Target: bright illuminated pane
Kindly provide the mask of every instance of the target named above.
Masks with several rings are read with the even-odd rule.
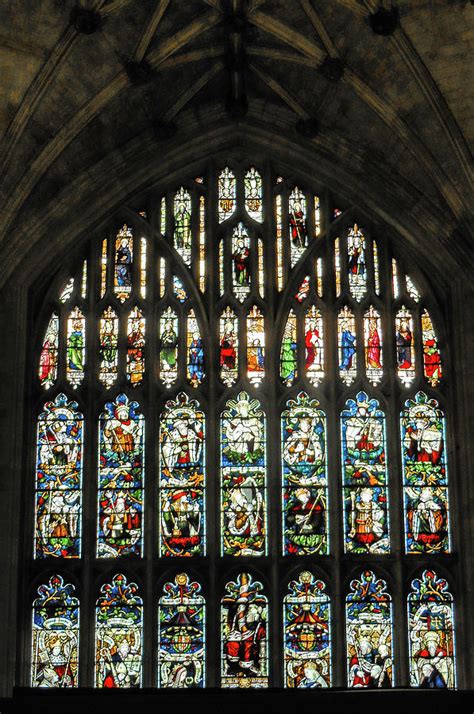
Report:
[[[159,258],[159,294],[160,298],[164,297],[166,289],[166,260],[163,258]]]
[[[68,316],[67,323],[67,355],[66,372],[68,381],[75,389],[81,384],[84,378],[85,354],[85,319],[83,314],[79,308],[75,307]]]
[[[107,402],[99,420],[99,448],[98,471],[99,478],[98,497],[98,524],[97,557],[102,558],[113,558],[130,555],[142,556],[143,534],[144,466],[144,437],[145,423],[144,416],[138,413],[139,404],[135,401],[130,401],[125,394],[119,394],[114,402]]]
[[[181,187],[174,197],[173,205],[174,223],[174,247],[188,267],[191,265],[192,249],[191,215],[192,211],[191,195],[188,191]]]
[[[159,348],[159,375],[162,382],[168,387],[176,382],[178,374],[178,316],[169,306],[163,313],[160,319]]]
[[[248,572],[241,572],[235,580],[226,584],[225,593],[221,601],[221,644],[222,648],[221,671],[221,686],[225,688],[268,688],[268,602],[262,583],[254,580]]]
[[[445,688],[454,689],[456,685],[454,610],[454,602],[446,580],[440,577],[432,570],[425,570],[420,579],[413,579],[407,602],[408,610],[410,686],[424,689],[440,689]]]
[[[324,350],[323,327],[323,321],[321,313],[314,305],[306,311],[305,318],[305,363],[306,375],[311,384],[317,386],[324,376]]]
[[[442,378],[442,365],[441,356],[436,335],[431,318],[427,310],[425,308],[421,316],[423,350],[423,360],[424,374],[425,378],[432,387],[436,387],[440,382]]]
[[[325,584],[308,571],[302,571],[297,579],[289,582],[288,593],[284,598],[283,611],[284,622],[283,627],[285,677],[284,686],[290,688],[326,688],[331,686],[331,648],[330,625],[330,605],[329,598],[325,591]]]
[[[396,332],[395,337],[397,357],[397,373],[404,386],[409,386],[413,381],[415,377],[415,356],[413,332],[413,320],[411,312],[404,306],[397,312],[395,319],[395,328]]]
[[[374,272],[374,286],[376,294],[379,295],[380,293],[380,281],[379,262],[379,258],[377,242],[373,241],[373,250]]]
[[[147,258],[147,243],[146,238],[142,237],[140,241],[141,254],[140,257],[140,293],[142,298],[146,298],[146,292],[147,282],[146,278]]]
[[[276,268],[277,288],[280,292],[283,288],[283,230],[282,207],[282,195],[277,195],[275,199],[276,236]]]
[[[199,201],[199,272],[199,287],[202,293],[205,291],[206,274],[205,256],[205,240],[206,236],[205,232],[206,228],[205,204],[205,200],[204,196],[200,196]]]
[[[87,265],[87,261],[84,261],[83,264],[82,274],[81,285],[81,295],[82,299],[86,299],[87,295],[87,278],[88,272]]]
[[[174,275],[173,278],[173,293],[177,300],[182,304],[188,299],[188,295],[186,290],[181,279]]]
[[[70,299],[74,289],[74,278],[70,278],[64,287],[59,297],[59,301],[64,304],[65,303]]]
[[[396,300],[400,295],[400,289],[398,269],[397,263],[395,259],[392,259],[392,284],[393,296]]]
[[[186,333],[187,357],[187,376],[188,380],[193,387],[198,387],[202,382],[205,376],[205,370],[204,347],[198,323],[193,310],[190,310],[187,320]]]
[[[318,297],[323,297],[323,265],[322,258],[318,258],[316,261],[315,266],[316,289]]]
[[[135,307],[130,313],[127,324],[127,362],[126,364],[127,378],[132,386],[139,385],[143,380],[145,369],[145,319],[142,312],[139,308]]]
[[[289,230],[291,258],[291,266],[293,267],[302,256],[308,244],[308,233],[306,217],[306,197],[298,187],[294,188],[289,197]]]
[[[187,573],[178,573],[172,582],[165,583],[158,607],[158,688],[201,688],[205,686],[205,600],[201,594],[201,586],[195,581],[191,581]]]
[[[106,238],[102,242],[102,246],[100,262],[101,279],[100,288],[100,296],[102,299],[105,295],[107,287],[107,247],[108,243]]]
[[[346,409],[341,412],[342,460],[344,520],[344,541],[345,551],[351,553],[389,553],[387,474],[385,436],[385,415],[378,407],[378,402],[374,399],[369,399],[365,392],[358,392],[356,400],[350,399],[346,402]]]
[[[228,306],[221,315],[220,320],[220,340],[219,355],[220,377],[223,383],[227,386],[231,386],[237,381],[238,375],[238,320],[235,314]]]
[[[359,580],[351,580],[350,591],[346,598],[347,675],[349,688],[388,688],[393,686],[392,618],[392,605],[385,581],[377,578],[371,570],[362,572]]]
[[[258,556],[266,554],[266,465],[265,442],[265,418],[258,400],[250,398],[246,392],[240,392],[236,399],[230,399],[221,417],[221,550],[223,555],[236,556]]]
[[[126,224],[117,234],[115,242],[115,258],[114,281],[114,293],[119,300],[123,302],[130,296],[132,289],[133,240],[132,230]]]
[[[334,256],[335,282],[336,297],[339,297],[341,293],[341,268],[340,245],[340,239],[336,237],[335,241]]]
[[[290,386],[292,385],[297,376],[297,319],[293,310],[290,310],[286,324],[283,336],[280,355],[280,376],[285,385]]]
[[[444,415],[435,399],[430,399],[422,392],[418,392],[414,400],[407,400],[401,415],[401,437],[405,516],[406,549],[407,553],[441,553],[450,551],[448,483],[446,444]]]
[[[295,298],[298,302],[302,303],[308,296],[310,291],[310,276],[306,275],[303,280],[296,294],[295,293]]]
[[[225,281],[224,266],[224,247],[222,239],[219,244],[219,288],[220,296],[224,295],[225,284],[224,286]]]
[[[348,263],[348,273],[349,287],[352,297],[360,302],[366,293],[367,289],[366,259],[365,250],[365,236],[356,223],[349,231],[347,239]]]
[[[58,370],[59,340],[59,318],[58,314],[54,312],[51,316],[45,334],[41,349],[39,363],[39,368],[38,373],[41,385],[48,390],[54,383],[57,378]]]
[[[72,688],[78,686],[79,628],[79,601],[73,594],[76,588],[71,584],[65,584],[61,575],[53,575],[47,584],[42,584],[38,589],[38,596],[33,602],[32,643],[31,656],[31,686],[43,688]]]
[[[162,196],[160,204],[160,231],[163,237],[166,233],[166,218],[167,220],[166,211],[166,198]]]
[[[221,223],[232,216],[236,207],[236,182],[235,175],[227,166],[220,174],[218,180],[218,211],[219,223]]]
[[[99,376],[100,381],[108,388],[112,386],[117,379],[118,361],[118,344],[119,322],[118,317],[114,310],[109,306],[102,314],[99,324],[99,351],[100,355]]]
[[[256,306],[253,306],[249,312],[247,318],[247,375],[249,380],[254,386],[258,386],[261,382],[265,374],[265,341],[264,316]]]
[[[320,200],[318,196],[314,196],[313,204],[314,214],[314,224],[315,236],[319,236],[321,232],[321,227],[320,204]]]
[[[243,302],[250,292],[251,274],[250,262],[251,258],[250,239],[248,232],[242,223],[239,223],[232,233],[232,257],[233,293],[238,300]]]
[[[367,378],[371,384],[376,385],[381,381],[383,374],[382,331],[380,313],[371,305],[368,310],[364,315],[364,327],[365,365]]]
[[[181,392],[174,401],[168,401],[160,417],[159,442],[159,491],[160,495],[159,512],[160,527],[159,550],[161,557],[205,555],[205,515],[204,511],[205,493],[205,417],[197,402]]]
[[[326,420],[324,412],[319,409],[319,402],[309,398],[305,392],[301,392],[295,400],[290,400],[287,405],[287,410],[282,413],[281,425],[282,469],[283,551],[285,555],[325,555],[328,551],[328,526],[326,452]]]
[[[39,415],[37,425],[36,477],[35,498],[35,557],[78,558],[81,551],[81,494],[83,461],[82,457],[83,439],[83,415],[79,412],[77,403],[73,401],[69,402],[65,394],[59,394],[54,401],[48,402],[44,405],[44,411]]]
[[[354,315],[347,305],[339,312],[338,319],[338,345],[339,371],[340,377],[347,386],[351,385],[357,376],[357,352],[356,327]]]
[[[419,302],[420,298],[420,294],[417,288],[411,278],[407,275],[406,276],[406,287],[407,291],[410,296],[415,302]]]
[[[263,218],[262,187],[262,180],[260,175],[256,169],[253,166],[245,175],[244,179],[245,197],[245,209],[250,217],[255,221],[262,222]]]
[[[143,601],[138,594],[138,586],[134,583],[128,583],[124,574],[116,574],[110,583],[103,584],[96,605],[95,658],[95,687],[100,688],[112,689],[119,688],[140,688],[142,679]]]
[[[260,239],[258,239],[258,279],[259,293],[262,298],[264,298],[265,292],[264,263],[264,258],[263,241]]]

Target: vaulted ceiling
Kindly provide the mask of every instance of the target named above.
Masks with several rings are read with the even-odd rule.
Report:
[[[52,228],[45,218],[60,210],[90,182],[100,203],[100,171],[118,176],[129,162],[145,160],[136,147],[146,145],[148,160],[164,166],[179,146],[189,145],[226,126],[229,134],[267,138],[283,138],[315,158],[354,177],[355,190],[400,194],[399,209],[424,217],[427,229],[449,244],[468,246],[473,204],[471,147],[474,138],[473,91],[474,6],[464,0],[397,0],[400,23],[391,36],[376,35],[371,28],[368,16],[381,6],[390,7],[389,0],[149,0],[4,0],[0,6],[0,235],[4,248],[4,276],[21,260],[24,243]]]

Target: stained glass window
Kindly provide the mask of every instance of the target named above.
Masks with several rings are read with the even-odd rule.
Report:
[[[236,315],[228,306],[222,314],[220,320],[220,339],[219,354],[220,376],[222,381],[229,387],[236,382],[238,377],[238,321]]]
[[[145,370],[145,319],[141,310],[136,307],[131,312],[128,319],[127,332],[127,378],[132,386],[137,386],[142,382]]]
[[[394,674],[392,644],[392,609],[391,598],[387,591],[386,581],[378,578],[372,570],[362,572],[360,578],[350,581],[350,591],[346,598],[347,681],[348,688],[385,688],[393,686]]]
[[[252,385],[258,386],[264,377],[265,371],[265,340],[264,317],[260,310],[254,305],[249,312],[247,318],[247,376]]]
[[[294,311],[290,310],[284,331],[282,342],[280,357],[280,375],[283,382],[288,386],[292,385],[297,376],[297,320]]]
[[[395,324],[396,335],[395,336],[397,356],[397,367],[398,375],[401,381],[405,386],[409,386],[414,379],[415,375],[414,341],[413,332],[413,320],[411,312],[404,306],[396,313]]]
[[[324,376],[324,340],[323,321],[321,311],[312,305],[307,311],[305,317],[305,364],[307,379],[316,387]]]
[[[347,305],[340,312],[338,318],[338,348],[340,377],[346,385],[351,385],[357,375],[357,348],[356,325],[354,315]]]
[[[188,191],[181,187],[174,197],[173,207],[174,215],[174,247],[185,263],[189,267],[191,263],[192,247],[191,215],[192,209],[191,196]]]
[[[168,387],[175,383],[178,373],[178,316],[169,306],[162,315],[160,320],[159,351],[159,368],[160,378],[164,384]]]
[[[114,291],[117,298],[123,303],[129,296],[132,289],[132,275],[133,253],[133,235],[131,229],[125,224],[117,234],[115,245]]]
[[[219,221],[220,223],[226,220],[232,216],[235,210],[236,200],[236,181],[234,173],[227,167],[220,173],[218,182],[219,194]]]
[[[85,319],[83,314],[79,308],[75,307],[69,315],[67,322],[67,378],[69,383],[75,388],[81,384],[84,378],[85,354]]]
[[[268,686],[268,602],[262,583],[256,580],[248,572],[241,572],[235,580],[227,583],[221,606],[221,631],[222,653],[221,686],[232,688],[264,688]]]
[[[423,345],[423,359],[424,375],[426,379],[432,387],[436,387],[442,379],[442,368],[441,355],[436,335],[430,315],[426,307],[421,316],[422,337]]]
[[[351,294],[356,300],[360,302],[364,296],[367,290],[365,236],[356,223],[354,226],[349,230],[347,238],[348,264],[348,271],[349,287]]]
[[[41,384],[45,389],[49,389],[53,385],[57,378],[58,370],[59,336],[59,317],[57,313],[53,313],[50,319],[47,327],[42,345],[39,362],[39,377]]]
[[[408,399],[401,414],[401,434],[403,469],[403,483],[405,510],[406,549],[408,553],[429,553],[450,552],[448,482],[444,415],[435,399],[431,399],[422,392],[418,392],[414,400]]]
[[[141,556],[143,544],[144,460],[144,416],[138,412],[139,404],[135,401],[130,401],[125,394],[120,394],[114,402],[107,402],[99,421],[99,453],[98,526],[97,553],[98,557],[111,558],[127,555]]]
[[[233,292],[235,296],[242,303],[250,292],[251,274],[251,257],[250,236],[245,226],[240,222],[233,232],[232,237],[232,258]]]
[[[193,387],[198,387],[202,382],[205,376],[204,346],[198,322],[196,318],[193,309],[189,311],[187,321],[187,335],[186,339],[187,345],[187,374],[188,380]]]
[[[158,607],[158,686],[165,688],[193,688],[205,686],[205,600],[201,593],[201,586],[195,581],[191,581],[187,573],[180,573],[175,576],[174,581],[165,583]]]
[[[44,411],[39,415],[37,427],[36,476],[35,512],[35,557],[78,558],[81,554],[82,473],[83,469],[83,416],[78,410],[78,403],[69,400],[65,394],[59,394],[54,401],[47,402],[44,406]]]
[[[47,584],[41,585],[38,589],[38,596],[33,602],[31,686],[45,688],[69,688],[78,686],[79,630],[79,601],[74,595],[75,587],[71,584],[65,584],[61,575],[53,575]]]
[[[288,588],[288,594],[284,597],[283,610],[284,666],[284,686],[290,688],[326,688],[331,686],[331,646],[330,623],[330,603],[324,583],[308,571],[302,571],[297,579],[290,582]]]
[[[102,585],[96,605],[95,660],[95,686],[99,688],[137,688],[141,686],[142,677],[143,603],[138,593],[138,587],[134,582],[129,583],[124,574],[116,574],[111,581]]]
[[[382,330],[381,325],[381,320],[379,312],[371,305],[364,316],[365,361],[366,373],[368,379],[371,384],[376,385],[381,381],[383,374]]]
[[[109,306],[103,313],[101,317],[99,329],[100,353],[99,380],[108,388],[111,387],[117,379],[118,361],[118,344],[119,322],[118,317],[114,310]]]
[[[425,689],[455,688],[456,682],[454,619],[454,603],[446,580],[431,570],[425,570],[420,577],[413,580],[408,598],[408,630],[410,681],[410,686]]]
[[[300,259],[308,244],[308,234],[306,210],[306,197],[297,186],[291,193],[289,199],[289,209],[288,213],[289,217],[291,260],[292,267]]]
[[[249,217],[258,222],[262,222],[263,218],[262,185],[262,180],[260,175],[256,169],[253,166],[246,174],[244,179],[245,191],[245,207]]]

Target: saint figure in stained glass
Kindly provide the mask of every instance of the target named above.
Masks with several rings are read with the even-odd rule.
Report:
[[[352,384],[357,375],[356,333],[356,327],[354,315],[347,305],[340,311],[338,318],[338,343],[340,376],[343,382],[348,385]]]
[[[413,321],[411,313],[403,306],[397,313],[395,320],[396,328],[396,333],[395,337],[397,354],[397,367],[398,375],[403,384],[407,386],[413,381],[415,374],[413,340]]]
[[[178,370],[178,318],[176,313],[169,307],[162,315],[160,321],[160,333],[159,364],[160,378],[167,387],[174,384],[177,378]]]
[[[145,370],[145,319],[142,312],[139,308],[135,307],[129,315],[127,326],[127,378],[132,386],[136,386],[142,382]]]
[[[190,193],[181,187],[175,195],[173,207],[174,213],[174,247],[182,258],[186,265],[190,266],[191,260],[192,241],[191,222],[191,216],[192,206]]]
[[[187,374],[188,380],[193,387],[198,387],[203,380],[205,375],[204,352],[204,347],[200,332],[199,325],[193,310],[190,310],[187,320],[187,352],[188,356],[187,363]]]
[[[431,318],[426,308],[421,315],[422,336],[423,346],[423,357],[424,375],[429,384],[434,387],[438,385],[442,377],[442,371],[441,356],[435,332]]]
[[[85,319],[83,314],[79,308],[75,307],[68,317],[67,324],[67,362],[66,369],[68,382],[75,388],[81,384],[84,378],[85,350]]]
[[[281,348],[280,359],[280,376],[284,384],[288,386],[292,385],[297,376],[297,320],[294,311],[290,310],[284,331]]]
[[[117,298],[123,303],[131,294],[132,286],[132,272],[133,250],[133,235],[131,229],[125,224],[122,229],[117,234],[115,245],[115,261],[114,284],[114,291]]]
[[[305,317],[305,345],[306,351],[305,364],[307,379],[316,387],[324,376],[324,351],[323,328],[323,321],[321,313],[315,306],[311,306],[307,311]]]
[[[59,338],[59,317],[57,313],[53,313],[49,321],[41,349],[39,364],[39,378],[42,386],[46,389],[50,388],[57,378],[58,366]]]
[[[264,317],[260,310],[254,305],[249,312],[247,318],[247,375],[249,380],[253,385],[258,386],[264,377],[265,371],[265,340]]]
[[[383,373],[382,354],[381,321],[379,312],[371,305],[369,309],[364,316],[365,361],[366,371],[367,377],[370,382],[375,385],[381,381]]]
[[[108,388],[114,383],[117,377],[118,359],[118,336],[119,322],[118,317],[114,310],[109,306],[104,312],[100,320],[99,331],[99,336],[100,344],[99,349],[100,355],[99,378],[102,383]]]
[[[238,377],[238,321],[236,315],[228,306],[222,314],[220,320],[220,338],[219,355],[220,377],[226,386],[230,386],[235,383]]]

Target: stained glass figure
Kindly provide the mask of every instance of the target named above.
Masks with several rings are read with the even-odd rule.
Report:
[[[99,477],[98,500],[98,523],[97,556],[101,558],[112,558],[128,555],[142,556],[143,539],[144,463],[144,437],[145,423],[144,416],[138,413],[138,402],[129,400],[125,394],[119,394],[114,402],[107,402],[99,420],[99,448],[98,471]]]
[[[74,278],[70,278],[67,282],[60,294],[59,301],[64,304],[70,299],[73,293],[74,289]]]
[[[348,276],[350,292],[353,298],[360,302],[366,293],[367,289],[366,257],[365,252],[365,236],[356,223],[349,231],[347,239],[348,265]]]
[[[405,513],[406,549],[408,553],[441,553],[450,551],[447,457],[445,447],[445,419],[436,399],[430,399],[422,392],[418,392],[414,400],[407,400],[401,415],[401,431],[402,459]]]
[[[245,197],[245,208],[250,218],[261,223],[263,219],[262,185],[262,180],[261,176],[253,166],[245,175],[244,179]]]
[[[437,576],[433,570],[425,570],[420,579],[413,579],[407,601],[408,611],[410,685],[414,687],[425,689],[455,688],[456,684],[454,613],[454,603],[446,580]]]
[[[276,270],[277,288],[279,292],[283,289],[283,229],[282,206],[282,195],[277,195],[275,199],[275,209],[276,231]]]
[[[296,186],[289,196],[289,214],[288,212],[291,258],[291,266],[293,267],[301,257],[308,245],[308,234],[306,216],[306,198],[302,191]]]
[[[321,231],[321,225],[320,204],[320,200],[318,196],[314,196],[313,202],[314,218],[314,229],[316,237],[320,235]]]
[[[431,318],[425,307],[421,316],[422,337],[423,347],[423,365],[425,378],[432,387],[436,387],[440,382],[442,378],[442,365],[441,356],[436,335]]]
[[[232,216],[236,207],[236,181],[234,173],[230,169],[228,166],[220,173],[218,180],[218,211],[219,223],[221,223]]]
[[[68,381],[75,389],[81,384],[84,378],[85,358],[85,319],[83,314],[79,308],[75,307],[69,314],[67,321],[67,346],[66,350],[67,354],[66,372]]]
[[[169,306],[162,314],[160,320],[159,351],[159,375],[162,382],[168,387],[176,382],[178,375],[178,316]]]
[[[323,263],[321,258],[316,259],[315,267],[316,289],[318,297],[323,297]]]
[[[204,196],[200,196],[199,201],[199,287],[202,293],[205,291],[206,275],[206,257],[205,250],[206,228],[206,217],[205,213],[206,209]]]
[[[167,402],[160,418],[159,436],[160,538],[159,550],[161,556],[189,556],[205,554],[205,526],[204,503],[205,475],[205,417],[197,402],[181,392],[177,395],[176,400]]]
[[[303,280],[295,296],[296,300],[301,303],[308,297],[310,289],[310,276],[306,275]]]
[[[159,258],[159,295],[161,299],[165,295],[166,287],[166,260],[163,258]]]
[[[114,310],[109,306],[102,314],[99,324],[99,352],[100,356],[99,375],[99,380],[109,389],[117,379],[118,363],[118,344],[119,322],[118,317]]]
[[[127,378],[132,386],[140,385],[143,380],[145,369],[145,319],[141,310],[136,306],[131,312],[128,319],[127,328],[127,365],[126,363]]]
[[[194,311],[190,310],[187,320],[186,334],[187,354],[187,376],[188,380],[193,387],[198,387],[202,382],[205,376],[204,346],[199,327]]]
[[[87,262],[86,259],[83,263],[82,275],[81,284],[81,297],[82,299],[86,299],[87,295],[87,279],[88,271]]]
[[[289,688],[326,688],[331,686],[331,649],[330,626],[330,602],[325,590],[325,585],[321,580],[317,580],[310,571],[302,571],[297,580],[290,581],[283,605],[283,617],[284,661],[285,672],[284,687]]]
[[[80,556],[81,548],[81,495],[83,462],[82,457],[83,435],[83,415],[79,412],[77,403],[73,401],[69,402],[65,394],[59,394],[54,401],[46,402],[44,410],[39,416],[37,426],[36,478],[35,499],[35,558],[50,557],[76,558]]]
[[[415,302],[419,302],[420,298],[420,294],[416,286],[412,280],[408,275],[405,276],[406,280],[406,288],[409,295]]]
[[[408,387],[413,381],[415,377],[415,356],[413,332],[413,320],[411,312],[404,305],[397,313],[395,319],[395,337],[397,356],[397,372],[401,382]]]
[[[145,237],[142,237],[140,241],[141,252],[140,253],[140,293],[141,297],[145,299],[146,297],[147,279],[146,281],[147,263],[147,242]]]
[[[236,315],[228,305],[220,316],[220,345],[219,349],[220,355],[219,359],[220,369],[220,377],[223,383],[227,386],[231,386],[238,380],[238,321]]]
[[[163,594],[159,601],[158,610],[158,687],[167,688],[201,688],[205,686],[205,600],[201,594],[201,587],[199,583],[190,580],[186,573],[178,573],[172,582],[168,582],[164,585]]]
[[[264,298],[265,294],[265,283],[264,260],[264,255],[263,242],[260,237],[257,242],[258,248],[258,283],[259,293],[260,297]]]
[[[221,520],[222,554],[234,556],[258,556],[266,554],[266,465],[265,442],[265,418],[258,400],[250,398],[246,392],[240,392],[236,399],[229,399],[221,418],[221,482],[222,486],[221,505]]]
[[[221,671],[221,686],[225,688],[266,688],[268,684],[268,602],[261,582],[255,581],[249,573],[243,572],[238,575],[235,581],[227,582],[221,604],[221,638],[222,648]]]
[[[280,376],[284,384],[288,386],[292,385],[297,376],[297,319],[293,310],[290,310],[284,331],[281,348],[280,357]]]
[[[380,313],[371,305],[364,315],[364,320],[365,364],[367,378],[371,384],[376,385],[381,381],[383,374],[382,332]]]
[[[31,686],[43,688],[73,688],[78,686],[79,629],[79,601],[73,594],[75,589],[72,584],[65,584],[61,575],[53,575],[47,584],[41,585],[38,589],[38,596],[33,602],[32,643],[31,658]]]
[[[39,368],[38,373],[41,385],[47,390],[53,385],[57,378],[58,372],[59,338],[59,317],[57,313],[53,311],[47,326],[41,349],[39,361]]]
[[[133,239],[132,230],[125,224],[118,232],[115,241],[115,257],[114,280],[114,291],[117,298],[123,303],[130,295],[132,290]]]
[[[365,392],[358,392],[356,400],[350,399],[346,402],[346,408],[341,414],[342,454],[342,465],[344,500],[345,551],[355,553],[384,553],[389,552],[387,476],[385,436],[385,417],[375,399],[369,399]]]
[[[137,688],[141,687],[142,669],[142,651],[143,603],[138,594],[138,587],[134,582],[128,583],[124,574],[116,574],[110,583],[104,584],[101,588],[101,593],[96,605],[95,662],[95,687],[100,688]]]
[[[385,581],[377,578],[371,570],[362,572],[359,580],[351,580],[350,591],[346,597],[347,680],[349,688],[388,688],[393,686],[392,618],[392,605]]]
[[[324,350],[323,327],[323,319],[320,311],[315,306],[311,306],[305,313],[305,363],[306,375],[311,384],[317,386],[324,376]]]
[[[379,255],[377,243],[373,240],[373,256],[374,278],[374,288],[377,295],[380,295],[380,282],[379,259]]]
[[[232,269],[233,278],[232,282],[233,288],[233,293],[238,300],[243,302],[250,292],[251,276],[251,268],[250,264],[251,256],[250,238],[247,230],[243,224],[239,223],[237,227],[233,229],[232,240]]]
[[[191,222],[192,206],[190,193],[182,187],[175,194],[173,202],[174,224],[174,247],[188,267],[191,265],[192,249],[192,235]]]
[[[341,267],[340,244],[340,240],[338,236],[335,240],[334,249],[334,259],[335,281],[335,287],[336,297],[339,297],[341,294]]]
[[[100,261],[101,280],[100,285],[100,298],[103,298],[105,295],[107,287],[107,252],[108,242],[106,238],[102,242],[101,256]]]
[[[247,318],[247,376],[249,380],[254,386],[258,386],[264,377],[265,373],[265,340],[264,317],[260,310],[254,305],[249,312]]]
[[[186,290],[181,279],[174,275],[173,278],[173,293],[177,300],[182,304],[188,299],[188,295]]]
[[[305,392],[300,392],[296,400],[290,400],[287,405],[287,410],[282,413],[281,426],[282,461],[282,473],[283,553],[290,555],[325,555],[328,551],[328,529],[326,447],[326,420],[324,412],[318,408],[320,402],[309,398]]]
[[[357,375],[357,350],[356,325],[354,315],[347,305],[339,312],[338,319],[338,345],[339,371],[340,377],[345,384],[349,386],[355,379]]]

